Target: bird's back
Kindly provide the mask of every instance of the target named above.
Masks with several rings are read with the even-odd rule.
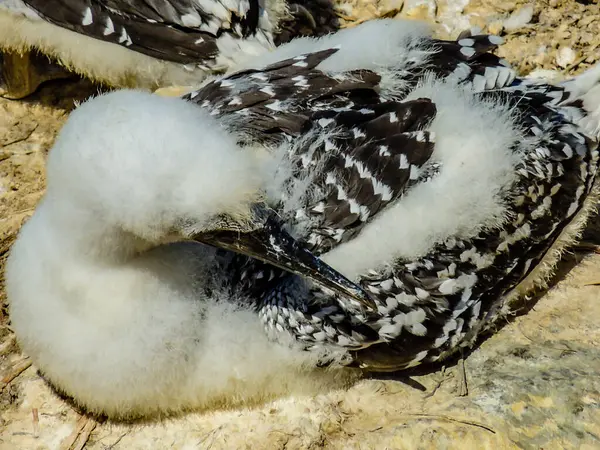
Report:
[[[274,177],[280,198],[272,197],[272,205],[299,239],[336,269],[358,280],[379,304],[378,311],[358,311],[338,296],[257,261],[236,257],[232,264],[237,285],[259,297],[260,313],[268,329],[276,332],[289,331],[310,348],[329,344],[350,349],[356,364],[374,370],[402,369],[423,362],[434,361],[471,342],[477,333],[511,311],[504,303],[505,296],[534,271],[576,218],[587,212],[584,203],[592,189],[597,166],[597,143],[568,119],[586,113],[579,102],[570,100],[563,87],[523,85],[499,59],[487,52],[494,43],[486,36],[463,36],[455,42],[429,41],[430,56],[423,66],[408,73],[391,68],[335,73],[320,71],[318,65],[336,53],[336,48],[299,56],[259,70],[248,70],[214,82],[187,97],[224,119],[232,131],[238,133],[241,143],[278,145],[286,151],[285,165]],[[389,70],[396,70],[396,85],[391,96],[381,81]]]

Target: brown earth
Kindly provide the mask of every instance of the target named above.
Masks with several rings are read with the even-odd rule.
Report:
[[[536,303],[534,309],[502,328],[465,359],[468,393],[463,392],[461,364],[425,373],[413,373],[410,379],[367,379],[348,389],[313,398],[283,399],[256,409],[195,414],[166,422],[147,424],[96,423],[83,417],[52,392],[17,348],[6,311],[5,296],[0,283],[0,414],[0,449],[97,449],[198,448],[301,449],[324,448],[340,449],[487,448],[565,448],[592,449],[600,447],[600,287],[589,283],[600,281],[600,255],[578,253],[566,257],[556,285]],[[569,0],[536,1],[531,8],[521,0],[477,0],[453,1],[353,0],[341,8],[349,23],[384,15],[431,19],[439,23],[439,35],[453,35],[470,24],[504,35],[506,43],[499,51],[523,72],[558,78],[580,72],[600,59],[600,4]],[[49,147],[76,100],[84,99],[97,89],[86,81],[62,81],[46,85],[39,93],[23,101],[0,100],[0,266],[21,224],[28,218],[44,190],[44,163]]]

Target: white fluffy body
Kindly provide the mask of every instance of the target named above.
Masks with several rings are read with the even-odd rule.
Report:
[[[209,247],[191,242],[166,243],[182,237],[190,226],[198,230],[217,212],[238,212],[256,194],[258,167],[252,154],[240,152],[233,142],[203,110],[179,99],[165,98],[134,91],[121,91],[92,99],[72,113],[49,155],[47,193],[30,220],[24,225],[7,261],[6,284],[12,324],[22,347],[51,382],[89,410],[115,417],[128,417],[260,401],[282,394],[312,393],[341,384],[348,373],[335,370],[317,375],[310,370],[319,356],[269,342],[255,313],[217,292],[209,299],[204,294],[206,270],[213,264],[214,251]]]
[[[405,70],[425,62],[430,50],[425,44],[425,38],[431,35],[431,28],[424,22],[408,20],[380,19],[365,22],[359,25],[341,30],[335,33],[319,38],[303,37],[295,39],[259,57],[241,61],[238,67],[255,68],[261,68],[284,59],[292,58],[304,53],[313,52],[338,47],[338,51],[316,67],[321,70],[332,73],[361,69],[378,71],[383,69],[387,72],[390,68]]]
[[[175,230],[181,221],[191,221],[197,226],[210,217],[222,211],[244,210],[247,202],[255,199],[262,180],[259,162],[252,153],[239,151],[234,139],[203,109],[177,98],[165,98],[141,92],[125,90],[101,96],[80,106],[70,118],[61,131],[47,161],[48,177],[47,199],[52,201],[55,209],[60,207],[71,209],[74,204],[102,213],[105,221],[137,236],[155,240],[164,238],[164,234]],[[67,210],[70,224],[74,219]]]
[[[265,187],[269,195],[276,195],[288,168],[264,182],[264,173],[272,174],[275,159],[238,149],[233,139],[202,109],[179,100],[123,91],[99,97],[76,109],[63,129],[48,159],[48,193],[28,223],[24,226],[8,260],[6,278],[13,325],[24,350],[56,385],[90,409],[114,416],[129,416],[259,400],[286,393],[316,391],[344,380],[345,372],[320,373],[318,377],[310,369],[320,355],[269,342],[256,315],[218,292],[206,299],[203,275],[213,262],[213,250],[196,243],[169,243],[185,236],[188,231],[202,229],[219,211],[243,215],[247,205]],[[323,256],[325,261],[350,278],[400,257],[410,259],[425,255],[435,244],[450,238],[468,239],[486,227],[498,227],[506,220],[505,191],[514,182],[520,157],[509,149],[514,142],[530,146],[519,131],[518,118],[506,105],[482,103],[450,83],[427,79],[406,98],[429,97],[437,106],[437,115],[427,129],[435,133],[435,148],[431,162],[441,165],[439,175],[414,187],[364,228],[360,235]],[[360,68],[380,69],[411,49],[392,43],[415,42],[415,63],[424,62],[427,52],[419,43],[424,32],[416,24],[376,21],[320,39],[300,39],[253,62],[255,68],[301,53],[329,47],[343,41],[343,47],[322,68],[331,72]],[[594,110],[596,104],[590,75],[573,84]],[[310,180],[299,180],[297,189],[310,196]],[[390,44],[367,49],[368,42],[385,42]],[[294,194],[289,211],[302,199]],[[410,68],[410,58],[395,68]]]

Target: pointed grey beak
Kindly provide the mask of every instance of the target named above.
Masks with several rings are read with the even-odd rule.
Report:
[[[221,230],[204,232],[194,235],[191,239],[216,247],[228,250],[257,259],[287,271],[313,280],[322,286],[351,298],[367,309],[376,309],[375,303],[361,287],[354,283],[325,263],[306,249],[283,229],[275,218],[271,215],[262,226],[248,232],[232,230]]]

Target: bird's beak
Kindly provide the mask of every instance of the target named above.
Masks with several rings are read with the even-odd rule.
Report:
[[[368,309],[376,309],[375,303],[362,288],[325,263],[306,249],[283,229],[275,218],[270,216],[262,226],[249,231],[231,230],[216,230],[199,233],[193,236],[191,239],[216,247],[228,250],[257,259],[287,271],[313,280],[322,286],[349,297]]]

